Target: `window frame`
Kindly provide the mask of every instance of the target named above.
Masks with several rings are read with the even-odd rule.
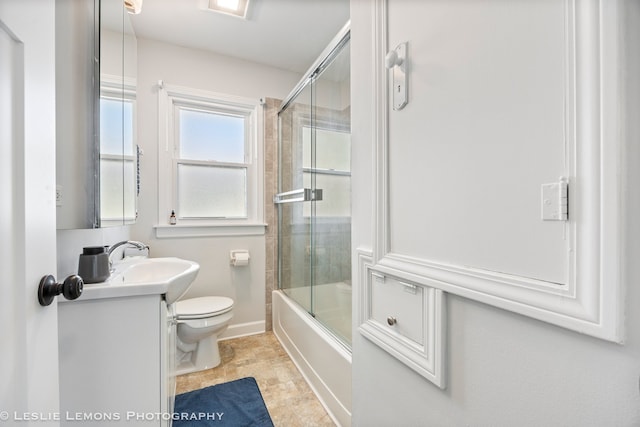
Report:
[[[263,167],[263,107],[261,101],[200,90],[159,84],[158,185],[158,220],[155,229],[157,238],[233,235],[260,235],[265,233],[264,212]],[[213,166],[218,167],[246,168],[246,217],[204,218],[182,217],[178,207],[178,168],[180,164]],[[179,112],[183,109],[245,117],[245,163],[233,163],[185,159],[179,158]],[[174,209],[179,220],[176,225],[169,225],[169,216]]]
[[[304,135],[305,129],[309,129],[313,132],[313,129],[351,135],[350,126],[339,120],[333,122],[327,119],[321,118],[316,118],[313,127],[311,119],[303,119],[300,124],[300,129],[298,137],[304,148]],[[305,184],[305,176],[313,174],[324,176],[329,176],[349,178],[349,185],[351,185],[351,165],[346,169],[332,169],[313,167],[313,165],[306,167],[303,159],[302,173],[301,177],[302,181],[296,188],[308,187]],[[351,205],[349,205],[349,215],[325,215],[316,212],[316,222],[321,223],[337,223],[341,222],[346,218],[351,218]],[[303,204],[301,218],[307,222],[310,217]],[[349,137],[349,143],[351,146],[351,140]]]
[[[250,186],[252,169],[251,154],[252,139],[251,124],[251,114],[245,111],[241,112],[234,110],[215,108],[207,108],[200,105],[196,108],[193,104],[185,104],[177,102],[173,104],[174,112],[173,116],[174,124],[174,158],[173,165],[176,183],[173,198],[176,208],[180,206],[180,178],[179,171],[180,165],[199,166],[216,168],[221,169],[225,168],[245,171],[245,182],[244,215],[240,216],[214,217],[215,216],[199,217],[191,217],[185,216],[177,209],[176,214],[179,222],[204,221],[214,221],[245,220],[249,218],[249,202],[250,192],[248,187]],[[244,160],[242,163],[234,162],[227,162],[211,160],[203,160],[189,159],[182,156],[180,152],[181,141],[180,136],[181,127],[180,120],[180,111],[190,111],[213,114],[223,116],[242,117],[244,122]]]

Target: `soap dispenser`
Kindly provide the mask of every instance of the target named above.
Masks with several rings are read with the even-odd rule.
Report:
[[[108,279],[110,274],[109,267],[109,257],[104,246],[91,246],[89,247],[84,247],[83,252],[79,257],[78,274],[86,284],[103,282]]]

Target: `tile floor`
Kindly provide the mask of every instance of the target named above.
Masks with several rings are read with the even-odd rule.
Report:
[[[276,427],[336,427],[272,332],[262,334],[222,341],[219,343],[222,362],[218,367],[177,377],[177,394],[245,377],[255,377],[269,412]]]

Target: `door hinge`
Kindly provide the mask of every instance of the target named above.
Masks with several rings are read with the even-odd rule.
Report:
[[[542,220],[549,221],[568,221],[568,179],[563,176],[555,183],[543,184],[541,188],[542,200]]]

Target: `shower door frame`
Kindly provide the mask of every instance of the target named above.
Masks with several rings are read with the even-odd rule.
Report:
[[[315,317],[315,296],[314,287],[316,280],[316,255],[315,234],[317,227],[316,202],[322,199],[322,190],[316,187],[316,177],[319,172],[316,167],[315,157],[316,149],[316,134],[315,129],[343,132],[350,130],[350,124],[343,121],[339,121],[328,126],[326,121],[318,118],[315,103],[315,83],[322,73],[343,50],[350,40],[350,25],[348,21],[289,95],[282,103],[278,111],[278,153],[279,158],[278,175],[278,193],[274,197],[274,203],[278,205],[277,213],[278,219],[278,264],[277,273],[278,289],[285,291],[283,286],[282,247],[282,220],[284,206],[288,204],[300,204],[299,209],[304,210],[303,203],[310,202],[310,208],[308,224],[309,229],[305,231],[308,235],[309,243],[305,259],[309,266],[309,270],[305,277],[309,284],[309,308],[295,298],[290,298],[297,304],[301,306],[311,317]],[[300,185],[284,191],[282,179],[282,136],[283,128],[281,116],[307,88],[310,88],[310,102],[307,108],[301,113],[294,112],[292,116],[292,129],[299,133],[300,149],[302,149],[302,129],[306,126],[311,127],[311,167],[300,166],[301,176]],[[336,339],[346,349],[350,352],[350,344],[338,333],[318,319],[318,324]],[[310,173],[310,188],[304,188],[304,175]],[[345,175],[340,171],[327,171],[328,174]],[[300,217],[305,218],[305,213],[301,213]]]

